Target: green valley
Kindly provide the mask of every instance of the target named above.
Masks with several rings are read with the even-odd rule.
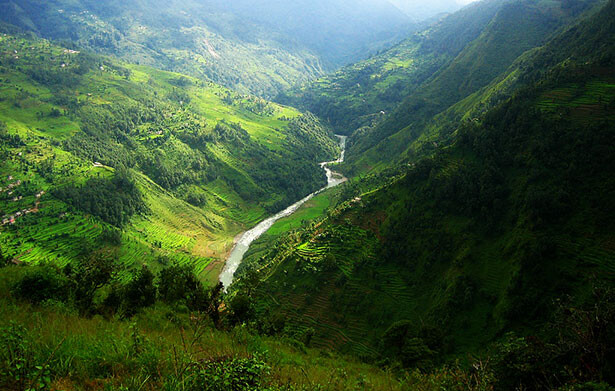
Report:
[[[428,372],[452,359],[475,353],[496,361],[503,345],[518,338],[513,355],[530,355],[542,365],[542,370],[525,360],[527,367],[513,369],[515,360],[493,366],[495,390],[515,386],[541,390],[540,382],[551,384],[590,378],[600,372],[600,378],[612,382],[610,353],[592,364],[583,375],[556,373],[578,350],[581,340],[563,342],[553,327],[595,327],[563,324],[561,304],[576,307],[606,304],[612,291],[615,256],[613,249],[613,168],[615,76],[613,67],[613,2],[606,7],[580,24],[575,24],[518,62],[511,72],[517,80],[507,95],[489,100],[489,88],[480,90],[484,106],[441,137],[407,155],[403,164],[372,174],[360,174],[342,192],[343,196],[322,216],[255,241],[240,270],[235,295],[252,297],[256,327],[267,333],[282,333],[321,349],[333,349],[376,362],[394,362],[403,367],[420,368]],[[390,154],[392,147],[380,147],[376,159],[382,164],[384,151]],[[464,100],[449,111],[474,105]],[[410,147],[406,140],[394,138],[395,145]],[[441,125],[447,119],[443,114],[431,120]],[[349,159],[365,157],[350,149]],[[607,342],[594,340],[588,346],[597,346]],[[490,86],[502,86],[502,76]],[[352,138],[365,140],[358,131]]]
[[[51,261],[64,264],[80,254],[101,247],[113,252],[129,267],[143,262],[156,266],[174,260],[198,265],[198,271],[204,270],[211,261],[222,259],[234,235],[244,227],[315,189],[323,180],[317,163],[335,154],[335,143],[315,118],[252,96],[238,94],[210,83],[141,66],[134,66],[56,46],[46,41],[4,34],[1,39],[3,58],[0,114],[4,143],[3,150],[3,219],[16,220],[2,236],[5,253],[24,263]],[[105,203],[109,196],[128,187],[118,181],[129,182],[134,189],[124,198]],[[312,161],[312,166],[301,165],[298,156],[304,161]],[[294,182],[290,177],[306,179]]]
[[[0,0],[0,389],[14,391],[157,391],[320,391],[324,390],[465,391],[613,391],[615,382],[615,0],[487,0],[470,2],[410,0],[255,1],[187,0],[157,1]]]
[[[317,4],[310,2],[279,2],[272,6],[267,3],[209,0],[135,1],[51,0],[12,0],[0,3],[0,20],[37,33],[40,37],[70,42],[74,45],[106,54],[112,54],[130,62],[143,64],[211,80],[239,92],[271,97],[296,83],[304,82],[336,66],[365,57],[365,52],[369,53],[394,40],[412,27],[411,19],[383,0],[362,0],[363,5],[352,7],[343,0],[328,1]],[[287,20],[290,15],[304,15],[282,26],[273,26]],[[349,12],[353,13],[352,19],[343,17]],[[374,14],[373,7],[378,7],[379,11]]]

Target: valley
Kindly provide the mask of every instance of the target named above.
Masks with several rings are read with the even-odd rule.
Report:
[[[260,222],[257,226],[242,234],[236,242],[231,252],[226,260],[224,269],[220,275],[220,280],[226,289],[232,285],[234,273],[240,265],[244,255],[249,248],[251,243],[265,233],[279,220],[289,216],[296,212],[301,206],[314,197],[325,190],[335,187],[344,182],[347,179],[332,170],[327,166],[335,163],[343,163],[344,159],[346,139],[348,137],[338,135],[341,150],[340,157],[334,161],[320,163],[320,165],[325,171],[327,179],[326,186],[291,205],[282,211]]]
[[[2,211],[5,218],[18,217],[2,237],[7,253],[20,263],[38,263],[45,259],[64,264],[88,249],[84,245],[113,251],[127,267],[139,260],[160,268],[160,259],[192,264],[214,280],[234,235],[246,224],[250,224],[296,197],[303,196],[320,183],[318,162],[336,151],[335,141],[324,132],[320,136],[313,133],[313,117],[301,117],[297,111],[256,98],[237,94],[210,83],[203,85],[194,79],[141,66],[128,66],[56,47],[45,41],[36,41],[5,35],[1,42],[5,56],[3,99],[1,110],[5,135],[12,143],[5,145],[3,175],[24,184],[6,198],[24,197],[6,204]],[[98,195],[107,190],[119,168],[137,163],[138,167],[123,174],[139,191],[135,205],[116,212],[111,205],[102,205]],[[315,160],[312,171],[304,168],[307,182],[292,190],[284,184],[293,168],[292,150],[322,144],[322,152],[312,149]],[[273,181],[267,172],[256,170],[248,159],[256,154],[286,161]],[[76,198],[74,183],[99,187],[82,201]],[[37,192],[38,212],[21,218],[21,210],[33,203]],[[45,65],[38,65],[38,56],[50,59]],[[311,136],[302,136],[304,126],[310,127]],[[276,197],[274,186],[285,186]],[[60,243],[65,243],[62,251],[53,251]],[[267,198],[257,196],[267,188]],[[104,237],[118,237],[106,243]],[[293,145],[282,151],[279,147]],[[253,176],[246,173],[249,166]]]
[[[306,1],[138,0],[0,0],[0,389],[10,391],[173,391],[340,391],[344,390],[455,391],[612,391],[615,381],[615,0],[482,0],[463,5],[455,1],[331,0]]]

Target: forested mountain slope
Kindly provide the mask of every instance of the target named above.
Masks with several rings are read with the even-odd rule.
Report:
[[[595,6],[597,1],[548,2],[531,0],[500,1],[495,0],[475,3],[443,19],[426,30],[418,33],[394,47],[369,59],[344,68],[337,72],[281,94],[276,100],[311,111],[332,125],[339,132],[350,134],[357,132],[350,140],[348,157],[353,173],[374,169],[376,164],[382,169],[392,162],[401,160],[418,137],[425,134],[439,134],[443,128],[454,129],[455,123],[478,109],[485,111],[501,94],[505,96],[504,85],[510,88],[515,77],[513,64],[517,63],[532,50],[544,44],[561,28],[575,22],[579,15]],[[377,160],[385,152],[390,159],[386,162]]]
[[[296,83],[304,82],[328,69],[365,57],[367,53],[401,35],[410,19],[382,0],[367,0],[360,6],[340,0],[317,3],[307,2],[248,2],[207,0],[138,1],[51,0],[11,0],[0,3],[0,19],[53,40],[66,40],[80,47],[120,57],[125,60],[209,79],[240,92],[249,92],[262,96],[272,96]],[[288,16],[301,15],[297,20]],[[371,12],[377,6],[380,12]]]
[[[464,48],[451,64],[439,70],[432,78],[404,100],[395,110],[380,123],[361,132],[359,137],[352,140],[348,159],[354,170],[369,170],[385,149],[392,162],[400,157],[417,139],[428,131],[431,120],[441,127],[452,124],[434,117],[489,85],[499,76],[499,81],[506,80],[507,76],[514,77],[513,71],[509,69],[515,61],[533,49],[542,46],[560,29],[574,22],[584,11],[589,10],[598,2],[590,1],[556,2],[525,1],[510,1],[502,7],[477,39]],[[453,118],[452,126],[465,115],[467,111]],[[482,91],[488,95],[497,95],[497,84],[496,90]],[[483,110],[490,106],[483,104]]]
[[[613,382],[613,311],[612,290],[615,268],[614,232],[615,156],[615,1],[611,1],[599,13],[560,34],[534,55],[545,60],[527,73],[525,86],[475,120],[459,123],[454,136],[417,161],[390,170],[388,180],[369,176],[348,186],[344,193],[347,200],[328,212],[327,217],[312,222],[269,243],[265,250],[248,257],[237,287],[239,295],[252,295],[257,316],[269,318],[274,332],[284,332],[318,346],[332,347],[377,360],[393,360],[403,366],[429,369],[449,358],[464,356],[469,352],[484,355],[488,344],[506,363],[495,364],[495,389],[560,389],[564,384],[591,380]],[[281,313],[287,318],[285,323],[276,316]],[[584,311],[570,309],[586,306]]]
[[[178,74],[132,65],[54,45],[47,41],[21,35],[12,35],[8,27],[0,37],[0,80],[0,122],[2,163],[1,178],[2,252],[16,263],[52,261],[61,265],[89,253],[102,252],[116,258],[128,268],[146,262],[155,268],[172,260],[196,264],[201,272],[210,262],[224,257],[236,233],[266,215],[282,208],[326,183],[318,163],[337,154],[337,144],[315,117],[248,95],[241,95],[214,84]]]
[[[338,133],[350,134],[361,126],[377,122],[387,113],[397,107],[404,98],[410,95],[440,69],[446,66],[471,42],[477,38],[506,1],[486,1],[471,5],[443,19],[426,30],[415,34],[397,45],[364,61],[343,68],[332,74],[282,93],[277,100],[312,112],[331,123]]]

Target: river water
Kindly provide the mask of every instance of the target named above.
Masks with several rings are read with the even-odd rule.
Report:
[[[338,135],[337,136],[340,140],[340,146],[342,151],[339,158],[334,161],[319,163],[325,171],[327,178],[327,186],[309,195],[278,213],[264,220],[250,230],[243,233],[235,245],[226,261],[225,266],[219,278],[226,290],[232,284],[235,273],[242,261],[245,254],[249,248],[251,243],[262,235],[278,220],[294,213],[306,202],[326,189],[337,186],[347,180],[342,175],[329,169],[328,165],[332,163],[340,163],[344,161],[346,141],[347,137]]]

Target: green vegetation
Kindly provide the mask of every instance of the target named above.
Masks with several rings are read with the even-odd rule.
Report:
[[[159,1],[144,3],[133,1],[108,1],[104,3],[88,0],[73,1],[61,0],[46,1],[28,0],[11,0],[0,5],[1,20],[48,39],[70,42],[71,48],[79,47],[118,57],[127,61],[191,75],[227,86],[243,93],[251,92],[262,96],[271,95],[295,82],[303,81],[322,72],[321,60],[304,47],[288,44],[267,26],[246,20],[238,21],[239,17],[230,13],[223,7],[212,7],[197,1]]]
[[[145,213],[146,210],[139,191],[134,182],[132,182],[125,171],[118,170],[115,175],[111,180],[107,179],[91,178],[80,187],[69,185],[55,190],[54,194],[56,197],[84,213],[91,214],[112,225],[119,226],[125,225],[129,222],[131,217],[137,213]]]
[[[357,178],[342,191],[343,197],[323,216],[276,237],[264,237],[248,255],[233,294],[252,297],[256,331],[266,334],[279,334],[301,340],[310,346],[341,351],[384,365],[421,369],[437,379],[440,367],[457,359],[475,368],[490,367],[491,389],[565,389],[588,381],[613,383],[611,358],[608,325],[580,327],[577,322],[594,310],[607,314],[605,307],[612,289],[615,255],[612,246],[615,211],[610,200],[615,192],[614,172],[615,73],[606,65],[614,62],[615,2],[611,2],[598,13],[569,28],[515,66],[517,81],[510,96],[490,101],[490,107],[440,136],[434,146],[414,149],[414,158],[376,175]],[[597,330],[595,361],[589,363],[580,349],[587,332],[579,330]],[[596,315],[596,323],[606,321],[604,315]],[[478,357],[479,361],[468,360],[468,353]],[[491,85],[503,85],[501,77]]]
[[[393,112],[379,123],[357,132],[357,137],[350,138],[348,156],[348,173],[354,173],[382,169],[402,161],[415,160],[422,154],[424,149],[432,149],[433,142],[437,144],[454,132],[460,120],[473,120],[498,103],[507,98],[518,88],[527,82],[522,74],[528,74],[527,66],[543,70],[555,66],[557,62],[527,64],[528,59],[540,52],[537,48],[547,43],[560,31],[577,23],[580,16],[601,7],[605,3],[600,1],[559,2],[515,1],[503,4],[498,11],[482,30],[476,39],[467,43],[453,61],[438,70],[433,77],[408,96]],[[559,47],[552,43],[555,52],[562,54],[569,53],[568,46]],[[386,150],[386,159],[381,158]]]
[[[49,39],[70,42],[71,48],[78,47],[121,58],[126,61],[190,75],[203,80],[210,80],[239,92],[271,97],[295,84],[305,82],[329,69],[361,59],[389,42],[401,38],[411,20],[384,0],[365,0],[354,5],[340,0],[330,0],[317,2],[220,1],[178,0],[166,1],[158,0],[146,2],[108,0],[103,3],[92,0],[11,0],[0,3],[0,20]]]
[[[517,1],[510,2],[491,1],[477,3],[445,18],[394,47],[369,59],[342,69],[335,73],[282,94],[278,100],[310,111],[331,124],[337,132],[350,135],[346,173],[350,175],[381,170],[405,160],[416,160],[417,150],[427,148],[456,129],[460,120],[477,118],[501,99],[509,96],[519,85],[519,69],[527,66],[527,57],[562,28],[576,22],[582,13],[594,8],[599,1],[557,2]],[[534,68],[544,70],[545,63]]]
[[[306,347],[300,340],[253,334],[250,326],[236,324],[246,319],[234,299],[228,312],[219,313],[206,310],[217,300],[218,288],[206,290],[187,269],[175,265],[163,270],[156,279],[146,268],[137,273],[131,281],[123,285],[108,273],[100,273],[89,263],[83,263],[75,270],[58,270],[51,266],[35,267],[8,266],[0,269],[0,312],[0,385],[5,389],[28,390],[126,390],[153,389],[176,390],[347,390],[351,389],[390,390],[505,390],[520,384],[557,384],[571,372],[559,372],[561,363],[579,359],[585,364],[583,372],[574,374],[580,382],[558,390],[612,390],[605,382],[592,381],[598,372],[608,374],[601,380],[609,380],[610,367],[601,367],[602,360],[612,354],[610,347],[615,301],[612,290],[598,290],[594,292],[598,305],[588,308],[564,306],[552,326],[562,330],[575,330],[547,343],[509,334],[491,350],[487,358],[473,359],[471,370],[457,364],[425,373],[415,370],[383,370],[335,353]],[[416,357],[424,361],[429,349],[422,340],[408,336],[407,324],[400,322],[387,331],[386,341],[403,347],[405,358]],[[98,293],[89,308],[103,311],[100,316],[78,316],[75,311],[80,305],[78,293],[90,291],[93,286]],[[187,287],[180,275],[195,282]],[[66,295],[56,288],[60,285],[67,285]],[[113,309],[122,308],[121,316],[113,315]],[[34,286],[39,289],[36,297],[32,294]],[[179,294],[172,299],[170,291]],[[195,310],[204,304],[205,310]],[[126,291],[118,296],[118,289]]]
[[[425,30],[417,33],[395,46],[368,59],[346,67],[332,74],[281,94],[277,99],[282,102],[308,110],[331,123],[338,133],[349,134],[364,126],[369,126],[380,122],[384,116],[397,107],[404,98],[412,94],[416,89],[427,81],[440,69],[450,64],[453,60],[466,45],[476,39],[502,5],[502,1],[492,1],[475,4],[447,17]]]
[[[312,110],[314,115],[221,87],[204,79],[191,61],[183,63],[189,76],[122,62],[19,33],[5,25],[0,40],[0,247],[0,389],[21,390],[480,390],[611,391],[615,385],[615,207],[612,200],[615,189],[615,0],[492,1],[475,4],[363,62],[279,96],[281,100]],[[0,10],[22,27],[115,55],[151,56],[152,63],[176,70],[178,54],[167,45],[197,56],[198,52],[177,37],[191,30],[200,41],[221,9],[185,2],[196,13],[188,19],[171,0],[145,16],[140,2],[53,1],[34,12],[35,1],[7,2]],[[351,134],[346,162],[335,166],[351,180],[317,195],[292,215],[280,220],[250,247],[228,292],[216,281],[235,234],[325,184],[319,164],[340,152],[323,121]],[[250,74],[287,78],[284,67],[253,71],[247,67],[240,80],[231,68],[214,78],[231,77],[231,85],[265,94],[280,88]],[[213,35],[228,38],[228,28],[251,4],[237,1],[237,16],[221,18]],[[260,30],[253,33],[253,47],[267,47],[277,39],[261,40]],[[208,37],[204,49],[213,57],[220,56]],[[256,10],[246,29],[264,22]],[[237,59],[249,58],[242,43],[237,45]],[[285,14],[282,6],[269,16]],[[42,17],[51,18],[43,32]]]
[[[3,61],[0,70],[0,113],[3,163],[1,171],[3,233],[1,241],[5,254],[19,263],[37,263],[47,260],[63,265],[91,251],[108,250],[126,268],[124,277],[129,278],[131,268],[147,263],[156,269],[171,261],[192,265],[215,281],[219,264],[211,261],[225,257],[234,236],[241,230],[322,186],[325,179],[317,163],[336,155],[336,142],[313,116],[251,96],[234,93],[219,86],[180,75],[122,63],[54,45],[46,41],[21,36],[3,35],[0,40]]]
[[[225,315],[216,329],[212,312],[188,310],[183,302],[192,303],[195,296],[183,283],[183,279],[169,277],[183,275],[193,280],[205,306],[215,298],[216,289],[207,291],[196,279],[177,266],[166,269],[153,281],[142,277],[145,272],[137,273],[132,281],[120,288],[111,280],[100,288],[93,308],[99,308],[104,316],[80,317],[74,312],[72,291],[67,299],[54,294],[52,281],[59,280],[80,290],[81,283],[50,266],[25,268],[12,266],[0,269],[2,285],[0,295],[2,318],[0,325],[0,384],[3,389],[70,390],[98,389],[105,390],[165,389],[210,390],[311,390],[317,387],[329,390],[363,389],[373,387],[400,390],[401,384],[385,372],[350,359],[305,348],[290,341],[252,335],[243,327],[231,327]],[[121,296],[124,303],[120,307],[134,310],[131,293],[138,286],[153,292],[156,301],[136,312],[130,319],[120,320],[109,311]],[[31,296],[22,297],[19,288],[27,284],[33,288],[32,279],[49,289],[39,294],[39,306],[21,300],[33,301]],[[115,289],[126,289],[128,294],[117,295]],[[171,298],[169,289],[180,296]],[[340,368],[331,373],[331,367]],[[11,286],[18,286],[10,293]]]

